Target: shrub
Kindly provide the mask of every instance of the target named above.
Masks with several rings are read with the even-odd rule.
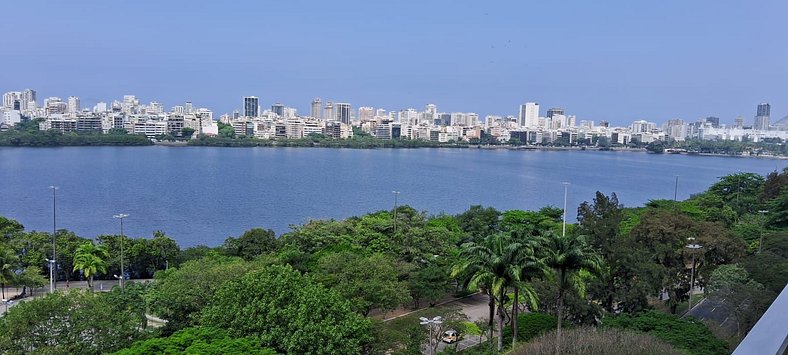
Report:
[[[252,337],[238,338],[231,338],[225,330],[213,328],[187,328],[176,332],[168,337],[150,339],[136,343],[129,348],[119,351],[114,355],[155,354],[171,354],[175,353],[198,354],[242,354],[265,355],[276,355],[275,351],[261,346],[259,341]]]
[[[669,343],[688,354],[705,355],[728,354],[728,350],[725,343],[714,336],[705,324],[694,319],[684,320],[676,316],[655,311],[634,315],[625,314],[605,319],[602,324],[607,327],[620,328],[648,333]]]
[[[559,353],[567,355],[605,355],[609,354],[628,355],[645,355],[682,354],[669,344],[650,335],[629,330],[583,327],[579,327],[562,331],[561,347]],[[550,355],[555,354],[556,331],[551,331],[542,335],[520,348],[513,351],[514,355],[526,354],[533,355]]]
[[[518,315],[518,342],[526,342],[546,332],[553,331],[556,327],[557,321],[554,316],[542,313],[527,313]],[[512,337],[512,325],[504,327],[503,335],[505,344],[510,344]],[[568,322],[564,322],[564,326],[568,326]]]

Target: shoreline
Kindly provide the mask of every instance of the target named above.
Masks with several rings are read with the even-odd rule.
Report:
[[[129,145],[117,144],[63,145],[20,146],[0,145],[0,148],[47,148],[80,147],[148,147],[155,146],[175,148],[192,147],[235,148],[312,148],[335,149],[359,149],[364,150],[387,149],[464,149],[491,150],[532,151],[577,152],[625,152],[670,155],[678,155],[708,157],[745,158],[783,160],[788,160],[788,156],[766,155],[735,155],[712,153],[686,152],[678,153],[649,153],[646,148],[616,147],[605,148],[601,147],[561,147],[539,146],[512,146],[478,145],[424,146],[400,147],[352,147],[315,145],[311,146],[283,145],[232,146],[216,145],[191,145],[186,141],[152,141],[152,144],[146,145],[129,144]]]

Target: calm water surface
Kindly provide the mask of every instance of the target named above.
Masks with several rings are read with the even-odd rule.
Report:
[[[651,199],[673,198],[675,175],[679,175],[678,195],[680,199],[704,190],[721,176],[742,171],[763,174],[788,167],[788,161],[782,160],[666,155],[626,152],[562,152],[459,149],[371,150],[291,148],[267,148],[161,147],[138,147],[0,148],[0,215],[20,220],[29,230],[52,230],[52,203],[50,185],[59,186],[57,203],[58,228],[66,228],[86,237],[118,232],[118,224],[111,215],[122,212],[130,215],[124,224],[127,235],[150,237],[155,230],[163,230],[185,247],[199,244],[218,245],[227,237],[240,235],[244,230],[260,226],[284,233],[292,226],[316,218],[342,218],[393,207],[393,190],[400,191],[399,202],[430,213],[459,213],[476,203],[502,209],[537,209],[547,205],[561,206],[563,202],[563,181],[570,182],[568,203],[571,216],[582,201],[591,200],[595,191],[616,192],[625,206],[638,206]]]

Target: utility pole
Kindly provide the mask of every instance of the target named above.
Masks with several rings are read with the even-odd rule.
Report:
[[[397,217],[398,209],[398,195],[401,193],[398,191],[392,191],[392,192],[394,196],[394,209],[393,213],[394,223],[394,232],[395,236],[397,232],[398,220],[398,215]]]
[[[123,252],[124,233],[123,228],[123,219],[129,216],[127,214],[120,213],[112,217],[120,220],[120,234],[121,232],[120,241],[120,274],[119,281],[121,289],[124,289],[125,285],[124,279],[125,275],[124,269]]]
[[[692,293],[694,289],[695,273],[695,250],[702,248],[702,245],[691,243],[696,238],[691,237],[687,240],[691,242],[685,247],[689,248],[692,254],[692,264],[691,279],[691,283],[689,293],[688,308],[687,312],[691,311],[692,307]]]
[[[565,182],[563,183],[564,187],[564,198],[563,215],[562,232],[562,236],[566,236],[566,227],[567,207],[567,198],[569,182]]]
[[[49,188],[52,190],[53,206],[52,212],[53,220],[52,248],[52,259],[50,267],[50,292],[54,292],[56,285],[57,270],[56,253],[56,230],[57,232],[56,223],[56,191],[60,188],[56,186],[50,186]]]

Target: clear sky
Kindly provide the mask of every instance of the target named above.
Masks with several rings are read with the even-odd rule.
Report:
[[[0,17],[3,42],[0,52],[0,92],[34,88],[40,97],[76,95],[87,106],[135,93],[144,103],[155,99],[169,107],[191,100],[197,106],[212,108],[217,115],[241,108],[242,96],[257,95],[265,107],[277,101],[306,113],[313,98],[393,110],[437,103],[439,111],[467,111],[481,114],[516,114],[519,103],[538,101],[543,110],[558,105],[581,120],[607,120],[624,125],[637,118],[661,122],[674,117],[691,121],[714,114],[729,124],[740,114],[751,124],[758,102],[771,102],[773,122],[788,114],[788,0],[744,1],[695,1],[679,0],[641,1],[427,1],[175,1],[147,0],[125,1],[5,1]]]

